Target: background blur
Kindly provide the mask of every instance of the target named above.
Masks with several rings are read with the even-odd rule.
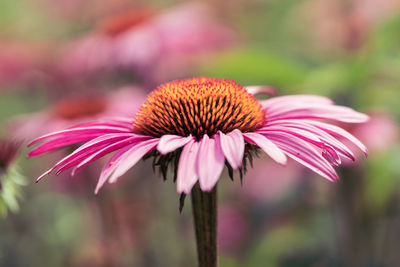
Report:
[[[132,116],[147,95],[156,85],[173,79],[201,75],[234,79],[243,85],[269,85],[276,88],[278,95],[301,93],[325,95],[342,104],[372,115],[369,123],[357,126],[344,126],[368,145],[370,155],[367,160],[360,154],[357,163],[349,163],[338,170],[342,181],[333,184],[292,162],[285,167],[276,165],[263,155],[244,178],[242,187],[238,178],[232,183],[225,173],[219,184],[219,248],[220,266],[400,266],[399,242],[400,236],[400,147],[398,141],[398,121],[400,117],[400,0],[212,0],[196,3],[178,1],[80,0],[0,0],[0,137],[23,142],[21,155],[1,178],[3,194],[0,201],[0,266],[193,266],[196,255],[189,200],[180,215],[178,210],[179,200],[174,183],[152,173],[151,162],[142,162],[116,184],[106,186],[96,197],[93,192],[103,161],[94,162],[75,177],[52,175],[36,185],[33,180],[69,151],[63,151],[28,160],[26,142],[39,135],[93,118],[118,114]],[[19,212],[15,200],[19,201]]]

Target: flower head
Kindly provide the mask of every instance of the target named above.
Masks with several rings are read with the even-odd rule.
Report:
[[[231,30],[215,22],[211,17],[207,6],[196,4],[187,4],[162,12],[158,12],[153,9],[147,8],[130,10],[106,19],[99,24],[92,32],[67,46],[61,58],[61,68],[64,73],[81,76],[83,72],[89,75],[118,70],[133,71],[142,76],[152,77],[155,69],[162,65],[162,71],[172,71],[177,63],[189,57],[218,49],[232,43],[234,35]]]
[[[13,118],[9,121],[9,125],[14,135],[21,139],[32,139],[39,135],[73,126],[82,123],[106,117],[124,116],[133,116],[145,99],[145,95],[141,92],[141,88],[128,86],[107,94],[91,94],[71,97],[67,97],[55,103],[50,107],[44,110],[37,112],[23,115]]]
[[[336,181],[338,177],[333,167],[340,164],[342,158],[354,159],[354,153],[336,138],[348,139],[367,154],[365,146],[356,138],[341,128],[321,120],[355,123],[367,121],[368,117],[349,108],[335,105],[327,98],[318,96],[300,95],[277,97],[260,102],[242,86],[231,80],[202,77],[165,83],[151,93],[134,118],[106,120],[84,124],[37,138],[31,144],[47,140],[31,151],[29,156],[37,156],[71,144],[86,142],[72,153],[61,160],[39,178],[53,171],[60,173],[73,166],[73,174],[89,163],[109,153],[116,151],[103,168],[96,190],[100,189],[106,181],[113,183],[142,158],[153,157],[153,164],[158,166],[165,177],[169,165],[173,165],[178,192],[188,194],[197,181],[203,191],[211,191],[218,181],[224,166],[227,166],[231,174],[233,170],[245,171],[247,159],[251,159],[253,151],[261,149],[279,164],[285,164],[288,157],[292,158],[331,181]],[[259,91],[254,87],[249,87],[253,93]]]

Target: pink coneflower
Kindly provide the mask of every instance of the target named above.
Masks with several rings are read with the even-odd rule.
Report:
[[[301,6],[302,10],[296,13],[304,14],[306,18],[305,24],[312,27],[311,33],[315,43],[320,47],[333,49],[334,48],[343,47],[352,50],[360,48],[366,41],[371,30],[378,25],[383,20],[395,14],[399,11],[400,3],[398,0],[382,0],[378,1],[370,0],[342,0],[337,1],[323,0],[314,0],[305,2],[305,5]]]
[[[225,164],[232,178],[233,170],[239,170],[241,175],[246,171],[247,160],[251,160],[255,151],[261,149],[278,163],[285,164],[287,155],[331,181],[336,181],[338,177],[333,167],[341,164],[341,158],[355,159],[352,151],[335,137],[347,139],[367,153],[363,144],[346,131],[334,125],[320,121],[325,120],[355,123],[366,121],[368,117],[349,108],[335,105],[327,98],[316,96],[302,95],[278,97],[263,101],[259,101],[242,86],[231,80],[202,77],[184,80],[179,80],[163,84],[150,94],[145,102],[133,118],[106,120],[83,124],[64,130],[42,136],[32,141],[30,145],[45,140],[45,142],[31,151],[28,156],[38,156],[68,145],[87,142],[58,162],[37,180],[54,171],[60,173],[72,167],[73,174],[91,162],[112,152],[116,152],[108,161],[102,171],[95,192],[97,193],[106,181],[113,183],[142,158],[153,157],[153,166],[158,166],[165,179],[169,165],[173,165],[178,194],[181,193],[181,206],[185,195],[191,193],[196,234],[199,267],[217,267],[216,230],[216,186]],[[258,87],[250,87],[249,91],[258,92]]]
[[[0,91],[5,87],[26,84],[32,81],[37,73],[41,71],[45,65],[46,57],[44,50],[35,44],[25,44],[14,41],[6,40],[0,40]]]
[[[87,95],[66,97],[44,110],[29,114],[21,115],[10,120],[10,127],[14,135],[21,139],[31,139],[39,135],[73,126],[77,124],[95,120],[99,118],[121,116],[133,116],[145,100],[145,96],[140,88],[130,86],[119,89],[109,94],[93,94]]]
[[[208,8],[198,4],[182,5],[162,13],[150,8],[137,8],[106,19],[100,23],[97,28],[86,36],[75,41],[67,47],[62,57],[62,69],[68,74],[95,74],[101,72],[112,72],[116,70],[123,70],[131,72],[136,71],[136,74],[145,75],[152,72],[160,62],[165,67],[166,62],[175,63],[185,58],[223,47],[232,42],[233,32],[217,23],[210,17]]]
[[[159,166],[164,175],[169,165],[173,164],[178,193],[189,194],[194,185],[198,182],[202,191],[211,191],[217,183],[225,164],[231,170],[245,171],[246,161],[252,157],[252,152],[258,149],[262,150],[278,163],[285,164],[288,156],[331,181],[336,181],[338,177],[333,167],[340,165],[342,157],[354,160],[354,153],[335,137],[347,139],[367,154],[365,146],[353,136],[341,128],[321,120],[357,123],[366,121],[368,117],[349,108],[335,105],[332,101],[324,97],[308,95],[298,95],[278,97],[263,101],[259,101],[242,86],[231,80],[202,77],[164,83],[150,94],[134,118],[118,119],[91,122],[40,137],[31,142],[30,145],[45,140],[45,142],[31,151],[28,156],[38,156],[71,144],[87,142],[60,161],[38,179],[54,171],[60,173],[73,166],[73,174],[91,162],[112,152],[117,151],[108,161],[102,170],[96,190],[96,194],[106,181],[113,183],[142,158],[153,156],[155,165]]]

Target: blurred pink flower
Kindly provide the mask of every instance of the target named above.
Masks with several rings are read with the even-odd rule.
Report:
[[[249,228],[248,222],[245,217],[244,213],[237,206],[233,205],[224,205],[219,207],[218,214],[218,226],[217,230],[218,234],[218,248],[224,252],[233,253],[237,251],[245,240],[248,234]]]
[[[315,40],[318,48],[322,48],[335,49],[343,47],[351,50],[356,49],[362,46],[372,28],[385,18],[400,11],[400,1],[396,0],[340,0],[335,1],[327,0],[313,0],[305,2],[300,13],[306,18],[306,27],[310,26],[312,36]]]
[[[0,90],[5,87],[15,85],[25,84],[30,82],[33,80],[37,73],[41,71],[45,64],[47,55],[41,48],[33,44],[24,44],[10,41],[0,40]]]
[[[357,146],[366,154],[367,150],[359,140],[341,128],[319,120],[337,121],[351,123],[365,122],[369,117],[346,107],[334,105],[330,99],[318,96],[300,95],[277,97],[260,102],[242,86],[231,80],[203,77],[184,80],[179,80],[163,84],[150,94],[134,118],[117,119],[91,122],[42,136],[32,141],[30,145],[46,140],[45,142],[31,151],[28,156],[38,156],[65,146],[82,142],[86,143],[64,158],[41,176],[38,180],[52,172],[60,173],[72,167],[74,174],[89,163],[109,153],[117,151],[104,166],[96,189],[96,194],[106,182],[114,183],[143,157],[149,154],[156,157],[155,162],[165,174],[169,164],[174,165],[178,193],[189,194],[193,186],[198,182],[202,191],[211,191],[218,181],[225,164],[232,170],[238,170],[242,173],[247,158],[252,156],[254,149],[259,148],[280,164],[285,164],[288,156],[331,181],[336,181],[338,177],[333,167],[340,165],[342,158],[355,159],[352,151],[336,138],[346,139]]]
[[[45,110],[34,113],[18,116],[10,120],[9,124],[14,136],[24,140],[33,138],[38,135],[53,131],[67,128],[71,126],[101,118],[120,116],[133,116],[145,99],[145,96],[140,88],[132,87],[125,87],[107,94],[88,95],[77,97],[64,98],[49,108]]]
[[[242,185],[237,192],[243,195],[252,202],[265,203],[278,201],[288,195],[301,180],[302,166],[298,165],[293,162],[289,162],[284,166],[276,164],[272,162],[265,162],[265,159],[254,159],[254,168],[250,169],[247,174],[249,178],[244,181]]]
[[[165,68],[167,62],[176,64],[170,66],[175,67],[177,62],[191,56],[221,48],[232,42],[234,34],[227,28],[218,24],[211,19],[209,9],[206,5],[194,4],[186,4],[160,13],[150,8],[134,9],[110,18],[99,24],[98,28],[88,35],[72,43],[66,50],[62,57],[62,69],[67,73],[80,75],[85,74],[95,74],[101,71],[114,71],[120,69],[131,71],[143,76],[150,77],[157,65],[162,63]]]
[[[351,131],[353,134],[358,136],[363,143],[372,151],[384,151],[390,148],[394,145],[399,141],[399,129],[397,124],[394,118],[390,115],[386,113],[382,112],[377,112],[370,114],[370,120],[364,124],[356,125]]]

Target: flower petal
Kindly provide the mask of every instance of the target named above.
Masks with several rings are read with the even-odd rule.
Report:
[[[54,139],[59,138],[61,139],[75,137],[92,136],[96,135],[100,136],[100,135],[108,133],[128,132],[131,130],[120,128],[121,127],[101,126],[89,126],[85,127],[81,126],[83,127],[76,127],[60,131],[54,132],[47,134],[35,139],[28,144],[28,146],[32,146],[31,145],[40,141],[44,139],[50,138]]]
[[[124,155],[124,154],[137,144],[132,144],[117,151],[107,162],[103,167],[95,190],[95,194],[99,194],[98,193],[102,186],[103,186],[110,176],[118,166],[118,164],[117,164]]]
[[[309,104],[313,103],[329,105],[334,103],[333,102],[332,100],[326,97],[314,95],[289,95],[287,96],[281,96],[272,98],[267,100],[261,101],[260,102],[263,107],[269,107],[267,108],[278,106],[282,107],[283,106],[287,106],[288,104],[299,103]]]
[[[347,107],[334,105],[325,105],[318,103],[311,103],[307,104],[303,103],[292,103],[282,107],[280,107],[274,110],[266,108],[268,121],[282,120],[285,119],[320,119],[340,121],[344,122],[353,123],[358,123],[367,121],[369,117],[364,114]]]
[[[350,159],[354,161],[355,157],[353,153],[349,148],[334,137],[330,134],[321,129],[316,127],[305,120],[281,120],[270,123],[257,131],[261,132],[270,130],[272,128],[284,126],[294,130],[298,129],[310,132],[316,136],[323,142],[327,144],[333,148],[341,155]]]
[[[269,86],[247,86],[245,87],[247,91],[247,92],[253,95],[261,94],[265,94],[269,96],[275,96],[277,93],[275,89]]]
[[[131,144],[135,144],[143,141],[144,136],[135,136],[120,141],[114,142],[103,148],[95,152],[90,155],[86,156],[84,160],[83,160],[74,168],[72,172],[72,176],[74,176],[76,172],[88,164],[101,157],[107,154],[126,146]],[[149,137],[146,138],[149,139]]]
[[[152,139],[141,142],[136,143],[131,149],[127,151],[120,157],[118,162],[115,163],[117,166],[114,171],[109,180],[110,183],[115,183],[119,177],[126,173],[129,169],[135,165],[143,156],[152,150],[158,145],[159,139]]]
[[[315,126],[335,136],[337,136],[348,140],[354,144],[360,149],[361,149],[367,157],[368,154],[368,150],[363,143],[354,136],[345,130],[337,126],[321,122],[313,121],[308,121],[310,124]]]
[[[273,159],[277,162],[281,164],[286,164],[287,160],[287,159],[285,155],[274,143],[264,136],[260,134],[256,133],[244,133],[243,135],[245,140],[258,146]]]
[[[243,165],[242,164],[244,153],[244,148],[245,148],[243,136],[240,130],[236,129],[231,132],[225,135],[224,133],[220,132],[219,133],[219,138],[222,150],[228,162],[234,170],[235,169],[239,168]]]
[[[189,194],[192,188],[198,180],[198,175],[196,169],[196,163],[198,156],[199,147],[200,147],[199,143],[191,139],[184,147],[181,153],[178,165],[177,178],[177,189],[178,193],[182,193]]]
[[[311,145],[304,141],[298,138],[282,132],[283,133],[265,133],[265,136],[275,143],[278,147],[284,151],[286,155],[292,158],[315,172],[331,181],[335,181],[339,179],[335,171],[329,162],[316,151]]]
[[[200,146],[197,162],[197,172],[199,176],[199,180],[200,188],[204,191],[211,191],[214,187],[218,180],[222,172],[224,166],[225,160],[222,150],[218,141],[209,138],[208,135],[204,135],[202,140]]]
[[[184,137],[176,135],[165,135],[160,138],[160,142],[158,143],[157,150],[163,155],[165,155],[185,145],[190,141],[194,139],[191,135],[187,137]]]

